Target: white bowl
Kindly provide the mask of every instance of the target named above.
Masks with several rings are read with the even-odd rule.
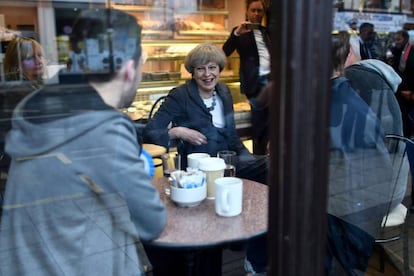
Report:
[[[170,194],[171,200],[175,202],[178,206],[183,207],[194,207],[199,205],[206,197],[206,185],[203,185],[203,186],[195,188],[181,188],[173,186],[170,187]]]

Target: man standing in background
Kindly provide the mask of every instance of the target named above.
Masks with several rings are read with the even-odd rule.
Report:
[[[257,98],[261,92],[263,87],[268,83],[270,74],[270,56],[269,52],[270,44],[270,40],[267,28],[261,25],[265,12],[265,4],[263,0],[246,0],[246,20],[239,25],[233,28],[229,37],[222,47],[225,53],[228,57],[236,50],[240,57],[240,71],[241,93],[245,94],[249,101],[251,108],[252,138],[253,138],[253,154],[259,155],[263,155],[267,153],[266,144],[267,146],[267,110],[258,105]]]
[[[399,30],[394,35],[394,40],[395,46],[392,51],[391,65],[401,78],[402,81],[398,88],[396,95],[398,102],[400,106],[403,123],[403,128],[404,136],[412,140],[414,133],[414,55],[414,51],[410,42],[409,35],[406,30]],[[414,172],[414,148],[411,143],[407,143],[407,155],[410,165],[411,174]],[[410,213],[414,213],[414,191],[412,188],[411,197]],[[412,187],[414,187],[414,178],[412,178]]]
[[[360,25],[359,29],[359,33],[360,49],[361,60],[369,59],[373,59],[377,58],[377,54],[374,49],[374,37],[375,39],[374,25],[370,23],[366,22],[365,22]]]

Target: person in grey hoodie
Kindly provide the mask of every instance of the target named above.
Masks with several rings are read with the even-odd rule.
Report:
[[[383,138],[388,135],[403,136],[403,122],[401,110],[397,98],[395,94],[402,80],[400,76],[395,72],[393,68],[384,62],[376,59],[366,59],[354,63],[346,67],[344,71],[345,76],[361,98],[370,106],[371,110],[375,113],[381,124],[382,133],[378,132],[376,134],[377,138]],[[406,185],[401,185],[394,191],[392,208],[402,202],[406,192]],[[409,141],[406,145],[408,161],[412,172],[414,167],[414,146]],[[408,170],[405,169],[401,171],[407,172],[403,177],[408,179]],[[404,159],[404,168],[408,167],[407,161]],[[411,184],[414,186],[414,182]]]
[[[164,229],[166,222],[166,211],[157,191],[144,167],[144,163],[140,157],[140,135],[134,123],[117,109],[130,106],[141,79],[141,28],[133,17],[123,12],[109,9],[83,11],[73,26],[71,37],[72,44],[81,45],[89,55],[88,71],[82,76],[71,75],[61,80],[84,80],[84,83],[48,85],[24,98],[15,109],[12,120],[12,129],[6,137],[6,152],[12,157],[6,188],[0,231],[0,275],[143,275],[142,259],[138,256],[136,245],[139,240],[149,241],[158,237]],[[96,43],[102,47],[89,47]]]
[[[391,66],[379,60],[373,59],[368,59],[357,62],[345,68],[345,76],[350,82],[352,86],[363,100],[368,104],[381,121],[382,126],[385,135],[391,134],[398,135],[403,135],[403,129],[401,111],[395,95],[399,84],[401,83],[401,79]]]

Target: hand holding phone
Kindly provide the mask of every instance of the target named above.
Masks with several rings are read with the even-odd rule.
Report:
[[[259,29],[260,25],[260,23],[251,23],[249,22],[245,24],[245,28],[250,30]]]

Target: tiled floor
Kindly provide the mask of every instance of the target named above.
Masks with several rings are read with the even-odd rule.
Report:
[[[380,256],[379,254],[380,250],[376,250],[371,259],[369,267],[365,275],[368,276],[378,276],[382,275],[389,276],[395,276],[402,275],[403,267],[403,245],[401,240],[388,243],[384,245],[386,255],[385,256],[385,266],[382,272],[380,268]],[[223,260],[222,275],[227,276],[236,276],[245,275],[243,263],[245,251],[240,251],[224,250],[223,255]],[[408,228],[409,242],[409,253],[410,275],[414,275],[414,214],[408,213],[406,221],[406,224]],[[403,202],[408,208],[411,203],[410,195],[411,193],[411,188],[409,184],[407,187],[406,196]],[[398,228],[393,228],[388,230],[385,234],[388,235],[398,234]],[[246,147],[251,149],[251,140],[246,140],[244,143]],[[411,176],[407,182],[411,184]]]
[[[403,271],[402,254],[402,241],[396,241],[385,245],[386,251],[384,267],[382,272],[380,268],[380,250],[375,251],[371,259],[370,264],[365,275],[368,276],[397,276],[404,275],[400,272]],[[223,251],[223,257],[222,276],[240,276],[245,274],[243,266],[244,262],[244,256],[245,252],[243,250],[237,251],[227,249]],[[414,257],[410,257],[414,255],[414,214],[409,214],[407,218],[407,225],[409,228],[409,251],[410,275],[414,275]]]
[[[399,271],[403,271],[403,244],[401,239],[397,241],[388,243],[389,244],[384,245],[386,252],[389,257],[392,264],[394,264]],[[408,244],[410,275],[414,275],[414,214],[408,213],[406,220],[406,224],[408,231]],[[388,231],[389,235],[396,234],[400,233],[398,228],[393,228]],[[409,207],[411,203],[410,197],[406,197],[403,204]],[[380,274],[372,274],[375,275],[382,275]],[[382,274],[385,275],[387,274]]]

